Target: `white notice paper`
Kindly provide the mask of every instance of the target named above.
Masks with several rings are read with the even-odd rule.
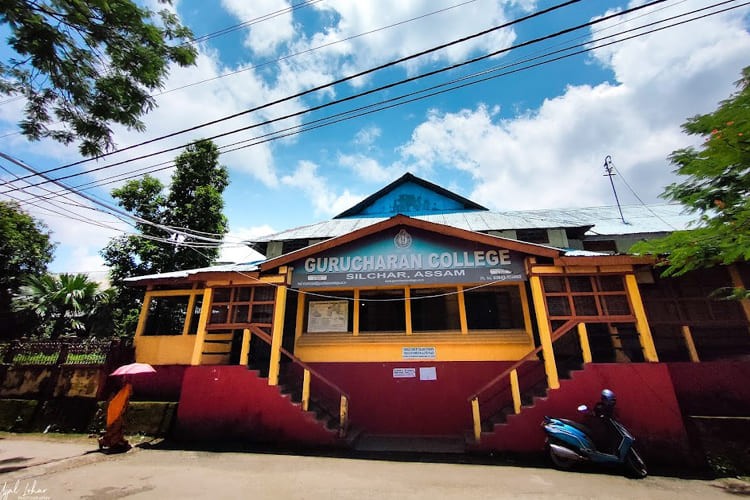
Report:
[[[437,380],[436,371],[436,367],[419,367],[420,380]]]
[[[406,360],[409,359],[436,359],[436,347],[402,347],[402,358]]]
[[[393,378],[416,378],[416,368],[393,368]]]

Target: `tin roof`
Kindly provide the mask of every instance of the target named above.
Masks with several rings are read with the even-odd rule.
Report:
[[[558,257],[564,252],[559,248],[489,235],[479,232],[463,230],[454,226],[438,224],[415,217],[410,217],[403,215],[397,215],[372,225],[363,227],[355,231],[347,233],[336,238],[321,242],[265,261],[260,264],[261,270],[266,271],[295,261],[325,250],[339,246],[393,227],[406,226],[447,236],[469,240],[517,251],[532,255],[548,257]]]
[[[178,280],[186,278],[190,276],[204,273],[227,272],[255,272],[259,270],[258,262],[253,262],[249,263],[225,264],[201,268],[153,274],[126,278],[124,280],[127,284],[134,285],[144,281],[165,280]]]
[[[586,235],[619,235],[669,232],[686,229],[696,219],[692,214],[686,214],[683,206],[674,204],[656,204],[652,205],[635,205],[622,207],[625,224],[620,218],[619,212],[616,206],[500,212],[480,211],[412,216],[414,218],[476,232],[529,229],[576,228],[587,229]],[[253,239],[247,243],[264,243],[275,241],[329,239],[346,234],[387,219],[383,217],[368,217],[366,218],[355,218],[333,219],[291,229]]]

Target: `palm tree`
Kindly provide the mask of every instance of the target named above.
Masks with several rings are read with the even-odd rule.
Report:
[[[83,336],[88,330],[88,322],[95,314],[101,315],[101,308],[97,305],[107,303],[107,292],[100,291],[97,283],[92,281],[84,274],[70,274],[64,273],[57,276],[53,275],[31,276],[26,279],[14,298],[14,309],[18,311],[25,310],[33,312],[41,321],[43,334],[55,339],[64,333],[75,333]]]

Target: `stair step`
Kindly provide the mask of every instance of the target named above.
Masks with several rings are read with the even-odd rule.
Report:
[[[359,437],[355,444],[354,449],[358,451],[385,452],[404,452],[452,454],[464,454],[466,445],[464,436],[403,436],[381,435],[372,435],[364,434]]]
[[[550,391],[544,381],[530,388],[521,393],[521,413],[527,408],[532,408],[539,402],[547,400]],[[507,424],[508,417],[515,414],[512,405],[505,407],[497,413],[488,419],[482,422],[482,433],[491,433],[495,431],[495,427]],[[563,384],[574,377],[575,373],[583,371],[583,366],[559,371],[561,382]],[[473,441],[473,434],[471,438]]]

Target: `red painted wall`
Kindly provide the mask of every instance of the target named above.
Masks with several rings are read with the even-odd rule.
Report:
[[[680,406],[685,415],[750,416],[750,361],[718,361],[716,362],[688,363],[672,363],[668,365]]]
[[[133,376],[128,376],[128,380],[133,384],[134,391],[133,396],[133,400],[160,401],[179,401],[185,371],[188,367],[184,365],[159,365],[154,367],[157,373],[149,374],[141,374]]]
[[[191,366],[186,369],[177,414],[176,437],[193,440],[214,439],[232,439],[282,443],[286,442],[313,445],[332,445],[338,442],[337,433],[324,427],[311,412],[303,412],[299,405],[293,404],[287,396],[281,394],[278,386],[269,386],[267,379],[258,377],[257,373],[242,366]]]
[[[471,407],[467,399],[475,391],[510,366],[512,362],[391,362],[387,363],[310,363],[312,368],[339,386],[350,395],[349,409],[351,425],[367,434],[392,435],[462,435],[472,427]],[[416,368],[416,378],[393,378],[393,368]],[[419,380],[419,367],[435,367],[437,380]],[[313,378],[312,397],[315,397],[315,382]]]
[[[585,417],[577,413],[577,405],[582,404],[594,405],[598,400],[601,390],[608,387],[617,395],[617,417],[634,435],[639,442],[638,446],[648,458],[673,464],[677,458],[687,459],[688,453],[687,435],[668,368],[665,364],[588,364],[583,371],[573,372],[571,379],[562,380],[560,389],[549,392],[547,397],[539,399],[533,407],[524,409],[521,414],[509,416],[506,425],[496,426],[494,433],[483,433],[481,442],[475,449],[523,452],[535,452],[543,450],[545,434],[540,425],[545,415],[568,418],[581,422]]]

